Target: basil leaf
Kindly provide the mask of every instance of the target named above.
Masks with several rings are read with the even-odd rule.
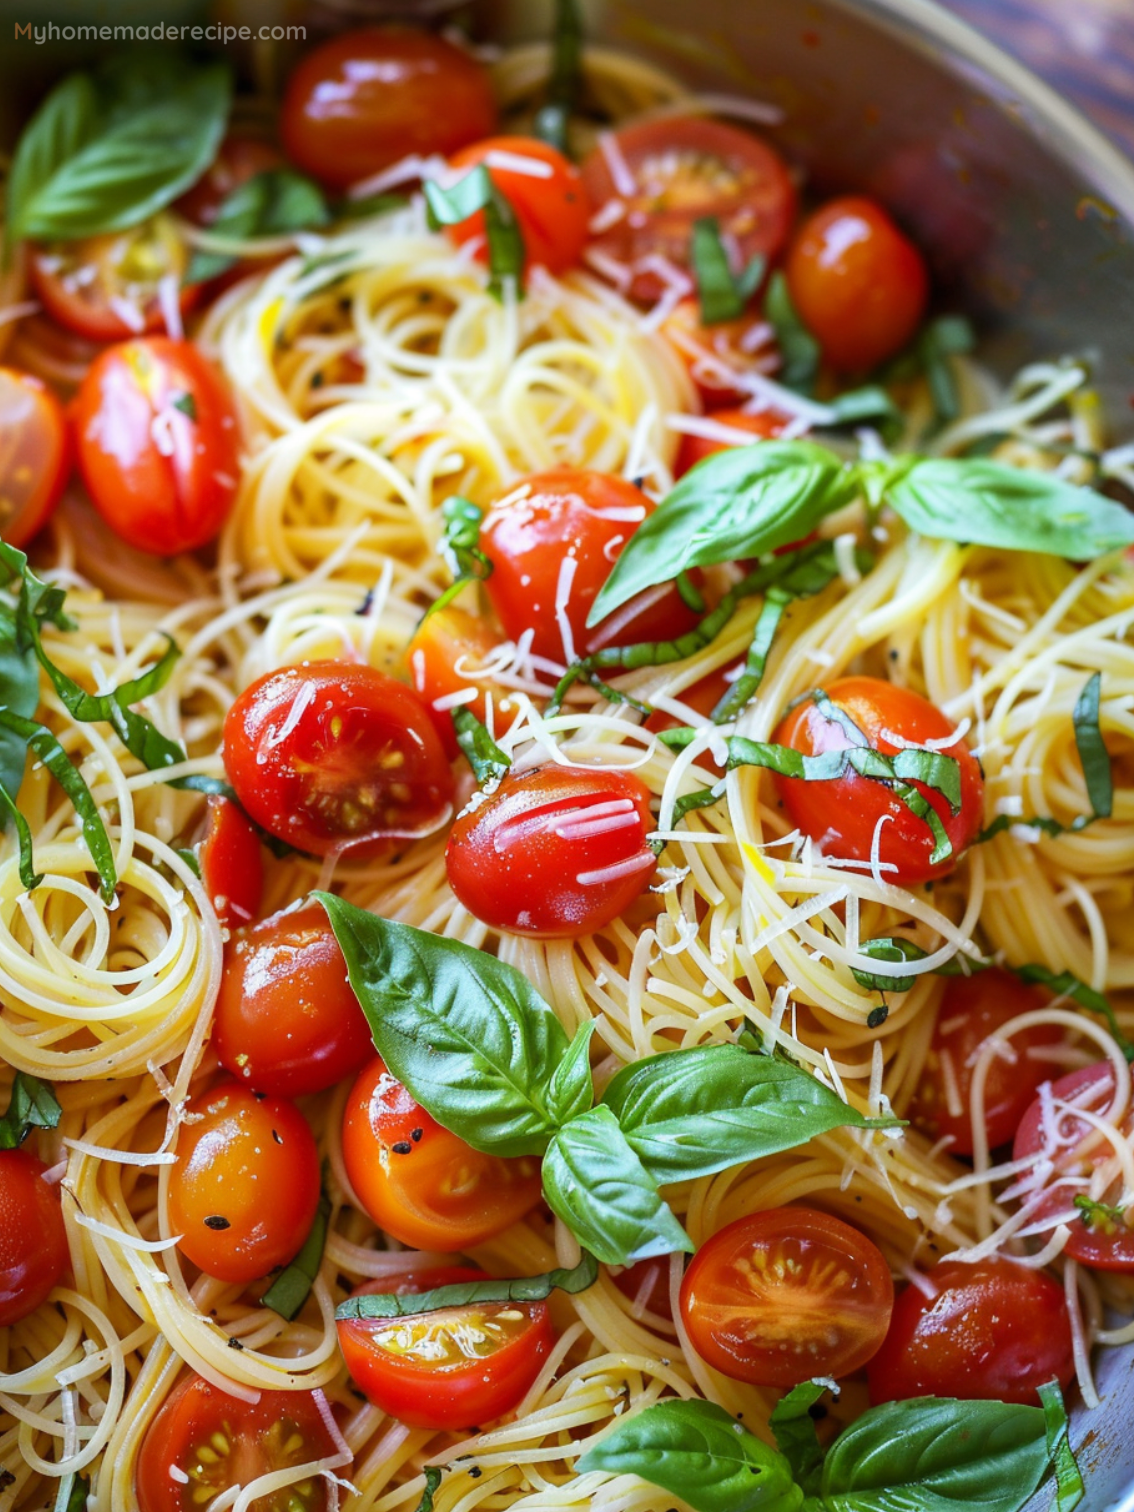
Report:
[[[811,1412],[828,1388],[816,1381],[808,1381],[793,1387],[773,1408],[769,1422],[777,1447],[786,1459],[797,1482],[809,1496],[817,1492],[824,1452],[819,1442]]]
[[[263,171],[235,187],[220,204],[215,220],[207,229],[211,235],[237,240],[276,236],[327,225],[332,217],[322,189],[313,180],[290,168]],[[239,258],[232,255],[196,249],[184,277],[184,283],[191,284],[212,279],[237,264]]]
[[[336,220],[356,220],[384,214],[390,211],[403,208],[408,204],[406,195],[393,193],[379,193],[354,199],[347,197],[337,200],[333,206],[333,215]]]
[[[629,1145],[609,1107],[601,1105],[579,1115],[555,1134],[545,1154],[542,1174],[546,1201],[586,1248],[605,1264],[629,1265],[638,1260],[693,1249],[692,1243],[658,1193],[657,1185]]]
[[[512,1279],[487,1278],[483,1280],[454,1283],[420,1293],[371,1293],[347,1299],[335,1309],[336,1320],[365,1319],[393,1319],[478,1303],[534,1302],[544,1300],[556,1289],[574,1295],[586,1290],[598,1279],[598,1263],[594,1256],[585,1252],[574,1268],[559,1268],[537,1276]]]
[[[927,324],[916,342],[916,358],[925,376],[933,406],[934,418],[928,434],[933,435],[960,416],[961,409],[960,395],[950,356],[970,352],[976,343],[972,327],[966,318],[958,316],[941,316]]]
[[[533,122],[532,135],[563,153],[567,152],[568,125],[570,116],[577,106],[582,80],[583,21],[577,0],[556,0],[551,69],[547,87],[547,100],[537,113]]]
[[[20,1145],[32,1128],[56,1128],[61,1117],[62,1110],[49,1084],[23,1071],[18,1071],[13,1081],[8,1108],[0,1119],[0,1149],[14,1149]]]
[[[442,188],[436,181],[424,180],[422,186],[431,223],[438,225],[458,225],[483,210],[490,276],[489,290],[501,298],[505,280],[515,280],[517,288],[525,267],[526,253],[522,232],[510,203],[494,183],[486,166],[481,162],[449,188]]]
[[[592,606],[586,622],[591,627],[643,590],[668,581],[696,566],[708,566],[766,553],[802,539],[828,514],[850,501],[858,491],[853,474],[831,451],[813,442],[767,440],[710,455],[690,470],[648,518],[634,531]]]
[[[1097,1013],[1107,1021],[1108,1030],[1127,1060],[1134,1063],[1134,1045],[1121,1031],[1112,1006],[1105,996],[1068,971],[1055,973],[1039,963],[1026,963],[1019,966],[1008,967],[1022,982],[1043,985],[1058,997],[1068,997],[1090,1012]]]
[[[548,1108],[547,1089],[557,1065],[569,1051],[567,1036],[551,1008],[519,971],[485,952],[366,912],[328,893],[312,894],[323,904],[346,959],[349,979],[369,1022],[376,1047],[392,1073],[436,1119],[476,1149],[504,1156],[542,1154],[556,1128]]]
[[[34,652],[30,646],[20,646],[16,618],[8,604],[0,604],[0,704],[27,718],[34,716],[39,705],[39,672]],[[26,741],[7,729],[0,731],[0,784],[13,799],[18,793],[24,777],[27,750]]]
[[[609,1083],[602,1098],[648,1173],[661,1185],[711,1175],[735,1165],[793,1148],[838,1127],[871,1128],[895,1126],[895,1120],[872,1121],[850,1106],[808,1072],[764,1055],[753,1055],[736,1045],[713,1045],[661,1053],[623,1067]]]
[[[87,1512],[88,1502],[90,1494],[90,1482],[88,1477],[71,1471],[61,1482],[53,1505],[56,1512]]]
[[[452,708],[450,714],[458,745],[472,767],[478,786],[483,787],[490,783],[498,782],[510,769],[511,760],[492,739],[486,727],[466,704]]]
[[[1134,542],[1134,513],[1091,489],[1076,486],[1054,475],[1007,466],[983,458],[915,460],[886,487],[886,501],[911,529],[927,537],[1016,551],[1030,551],[1084,562]]]
[[[765,316],[774,329],[781,356],[781,368],[777,378],[784,386],[806,395],[812,394],[819,369],[821,350],[818,342],[803,323],[790,297],[786,278],[781,270],[772,275],[766,291],[764,309]]]
[[[1118,1225],[1125,1227],[1124,1219],[1127,1208],[1126,1204],[1111,1205],[1092,1198],[1080,1192],[1072,1198],[1073,1205],[1079,1212],[1081,1220],[1085,1228],[1098,1231],[1108,1236],[1112,1236],[1119,1231]]]
[[[16,831],[18,850],[18,868],[21,881],[27,891],[32,891],[41,884],[44,875],[35,872],[33,840],[30,828],[13,796],[0,784],[0,806],[3,810],[6,822],[10,820]],[[13,734],[11,738],[26,751],[28,741],[22,736]],[[6,736],[11,733],[0,727],[0,733]]]
[[[743,315],[749,300],[763,278],[767,260],[760,256],[754,257],[740,274],[734,274],[721,236],[717,217],[709,216],[697,219],[692,228],[690,258],[698,295],[701,323],[707,326],[739,318]]]
[[[443,1467],[428,1465],[423,1470],[425,1485],[421,1498],[413,1512],[434,1512],[434,1496],[440,1485],[443,1473]]]
[[[906,960],[919,960],[925,958],[927,952],[913,941],[900,937],[880,937],[861,943],[859,953],[873,959],[896,963]],[[909,991],[916,983],[916,976],[890,976],[868,972],[852,966],[851,971],[856,982],[866,990],[901,992]]]
[[[56,171],[88,142],[97,129],[98,101],[92,81],[86,74],[72,74],[60,82],[44,100],[22,132],[13,157],[7,182],[5,255],[6,263],[20,234],[17,225],[18,210],[29,201],[37,185],[48,181]]]
[[[1084,774],[1093,817],[1100,818],[1110,817],[1113,805],[1113,783],[1110,759],[1101,732],[1099,718],[1101,683],[1101,674],[1095,671],[1084,687],[1072,712],[1076,745]]]
[[[1052,1512],[1071,1512],[1082,1501],[1085,1491],[1083,1479],[1069,1441],[1068,1420],[1061,1392],[1057,1380],[1052,1380],[1039,1386],[1038,1390],[1044,1411],[1048,1453],[1054,1467],[1057,1484],[1057,1496]]]
[[[331,1202],[324,1182],[312,1226],[300,1250],[274,1280],[260,1298],[261,1303],[289,1321],[295,1318],[305,1302],[318,1275],[324,1252],[331,1209]]]
[[[794,1483],[786,1459],[775,1450],[764,1444],[720,1407],[707,1401],[666,1399],[623,1419],[575,1464],[577,1475],[602,1470],[614,1474],[635,1474],[683,1500],[697,1512],[797,1512],[804,1494]]]
[[[468,582],[487,580],[493,569],[493,563],[479,546],[479,533],[484,511],[472,501],[460,495],[452,495],[440,506],[444,527],[439,549],[453,576],[453,581],[428,608],[422,618],[422,622],[454,600]]]
[[[579,1027],[570,1044],[568,1052],[556,1068],[548,1090],[548,1105],[551,1116],[557,1124],[562,1125],[588,1111],[594,1105],[594,1090],[590,1059],[590,1044],[597,1026],[593,1019]]]
[[[885,388],[874,384],[847,391],[826,402],[834,417],[828,422],[824,422],[824,429],[863,423],[869,421],[885,426],[903,421],[902,412]]]

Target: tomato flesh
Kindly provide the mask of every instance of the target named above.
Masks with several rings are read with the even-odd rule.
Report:
[[[579,170],[554,148],[533,138],[496,136],[455,154],[451,164],[457,174],[484,163],[496,188],[505,196],[515,215],[524,241],[526,267],[541,266],[558,275],[579,262],[588,234],[590,207]],[[488,254],[483,211],[479,211],[459,224],[445,229],[458,245],[479,241],[478,256],[484,262]]]
[[[49,1184],[44,1178],[47,1167],[27,1149],[0,1150],[0,1327],[10,1326],[37,1310],[60,1280],[69,1265],[69,1253],[58,1184]]]
[[[54,509],[66,483],[72,461],[70,437],[63,410],[57,398],[37,377],[12,369],[0,367],[0,536],[10,546],[23,547],[45,523]]]
[[[503,643],[501,637],[481,618],[455,606],[447,606],[429,614],[418,627],[407,649],[406,659],[415,689],[426,704],[449,758],[454,760],[459,753],[450,709],[437,709],[433,702],[471,688],[478,695],[466,705],[483,722],[486,717],[485,692],[492,690],[491,680],[476,673],[493,651]]]
[[[202,881],[219,920],[225,927],[234,928],[246,925],[254,919],[259,911],[263,885],[263,866],[259,835],[238,806],[223,796],[211,795],[207,801],[205,832],[199,844],[198,853]]]
[[[857,1230],[827,1214],[803,1208],[783,1208],[754,1213],[725,1227],[699,1248],[684,1276],[680,1293],[680,1315],[695,1349],[707,1363],[730,1377],[765,1386],[789,1387],[816,1376],[844,1377],[872,1358],[885,1338],[894,1300],[889,1267],[877,1247]]]
[[[751,412],[735,409],[723,409],[707,417],[713,423],[736,433],[734,440],[718,436],[682,434],[674,469],[675,480],[681,478],[694,466],[708,456],[761,439],[770,439],[779,436],[789,422],[789,417],[773,409]]]

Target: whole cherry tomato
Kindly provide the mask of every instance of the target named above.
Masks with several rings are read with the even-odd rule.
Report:
[[[480,617],[454,606],[447,606],[431,613],[421,622],[407,648],[406,659],[414,687],[428,707],[435,726],[450,759],[455,759],[459,751],[449,708],[437,710],[433,702],[468,689],[476,689],[477,696],[467,705],[482,723],[486,716],[485,691],[495,691],[490,678],[478,674],[478,670],[495,649],[503,643],[498,633]]]
[[[238,806],[223,796],[211,795],[207,800],[205,830],[197,848],[202,881],[219,920],[229,929],[250,923],[259,913],[263,884],[262,852],[258,833]]]
[[[343,1156],[349,1180],[366,1210],[377,1225],[405,1245],[419,1249],[449,1251],[465,1250],[504,1230],[523,1217],[540,1197],[539,1161],[526,1157],[504,1158],[479,1152],[435,1121],[376,1057],[359,1075],[346,1101],[342,1134]]]
[[[230,708],[224,725],[224,759],[228,776],[245,810],[264,829],[300,849],[320,856],[340,850],[355,858],[370,858],[391,848],[392,843],[430,833],[447,817],[453,790],[452,774],[428,710],[414,691],[368,665],[324,660],[267,673],[243,691]]]
[[[27,373],[0,367],[0,538],[13,547],[23,547],[47,521],[59,499],[71,469],[73,453],[64,413],[58,399],[40,380]]]
[[[656,857],[645,839],[655,826],[649,808],[650,792],[633,774],[611,769],[550,764],[505,776],[489,797],[465,810],[453,825],[446,852],[447,879],[458,899],[479,919],[497,929],[542,938],[576,938],[592,933],[619,916],[640,894],[655,871]]]
[[[1071,1325],[1062,1288],[1041,1272],[1008,1259],[992,1258],[973,1264],[944,1260],[898,1294],[889,1333],[867,1369],[872,1403],[931,1395],[1037,1405],[1037,1387],[1055,1377],[1065,1389],[1074,1377]]]
[[[536,139],[524,137],[495,137],[466,148],[451,159],[454,171],[467,170],[484,163],[496,188],[505,196],[515,215],[524,241],[526,267],[541,265],[557,275],[578,263],[587,240],[590,208],[579,170],[556,149]],[[446,230],[458,246],[479,239],[483,244],[477,253],[483,262],[488,257],[483,211]]]
[[[49,1184],[44,1178],[47,1167],[27,1149],[0,1150],[0,1327],[9,1327],[37,1309],[60,1280],[69,1265],[69,1253],[58,1184]]]
[[[674,469],[674,479],[680,478],[705,457],[742,445],[751,444],[752,439],[769,439],[779,436],[789,422],[789,417],[773,409],[768,409],[753,413],[743,410],[724,409],[707,416],[705,429],[721,427],[736,434],[729,439],[719,434],[682,434]]]
[[[758,310],[753,309],[736,318],[706,326],[702,324],[699,301],[692,296],[681,300],[671,314],[661,322],[659,330],[686,366],[707,411],[738,405],[751,393],[738,383],[746,374],[771,374],[779,364],[774,331]]]
[[[905,888],[949,872],[980,829],[983,812],[983,780],[979,766],[962,739],[947,746],[937,745],[955,729],[941,712],[915,692],[872,677],[853,676],[836,680],[826,690],[829,701],[861,731],[865,744],[888,756],[902,749],[889,738],[892,734],[913,745],[932,739],[935,750],[959,761],[961,806],[955,815],[943,795],[918,780],[910,783],[934,808],[950,841],[953,854],[934,863],[929,860],[935,845],[930,827],[894,795],[888,783],[852,772],[833,780],[815,781],[775,776],[776,789],[793,824],[821,845],[826,854],[869,863],[877,831],[880,861],[885,879]],[[826,717],[810,698],[797,706],[776,729],[772,740],[809,756],[846,749],[855,743],[839,720]]]

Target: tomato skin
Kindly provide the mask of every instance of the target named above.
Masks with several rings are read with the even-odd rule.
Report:
[[[983,781],[979,765],[960,739],[942,752],[960,762],[961,810],[953,816],[943,795],[916,781],[912,785],[926,797],[939,816],[953,847],[953,856],[932,865],[929,860],[934,844],[928,825],[914,816],[881,782],[852,773],[832,781],[814,782],[775,776],[775,788],[792,822],[832,855],[869,862],[875,827],[885,814],[892,817],[880,832],[880,860],[899,869],[885,874],[887,880],[905,888],[948,873],[979,831],[983,812]],[[938,709],[916,693],[875,678],[855,676],[838,679],[825,689],[830,700],[848,715],[875,749],[892,756],[899,749],[881,733],[888,730],[916,743],[948,736],[955,728]],[[771,739],[808,755],[848,748],[849,738],[836,722],[826,720],[810,699],[789,712]]]
[[[198,852],[202,881],[219,920],[227,928],[236,928],[250,923],[259,913],[263,886],[263,864],[259,835],[237,805],[221,795],[210,795],[207,800],[205,834],[199,843]]]
[[[221,379],[191,342],[147,336],[112,346],[97,358],[83,379],[74,408],[79,468],[93,504],[113,530],[132,545],[161,556],[192,550],[211,540],[220,529],[235,499],[240,473],[235,410]],[[165,437],[160,449],[155,432]]]
[[[539,1161],[525,1157],[504,1158],[479,1152],[435,1121],[377,1057],[359,1073],[345,1105],[342,1134],[343,1154],[348,1177],[366,1211],[380,1228],[411,1248],[444,1251],[465,1250],[501,1232],[523,1217],[540,1197]]]
[[[656,859],[645,838],[654,828],[647,788],[630,773],[594,767],[572,767],[554,764],[506,775],[490,796],[457,817],[445,852],[449,886],[469,911],[493,928],[537,938],[578,938],[591,933],[620,915],[639,896],[654,873]],[[611,870],[609,879],[596,875]]]
[[[670,1265],[668,1255],[639,1261],[628,1267],[609,1273],[615,1287],[638,1308],[656,1316],[672,1321],[673,1316],[670,1281]]]
[[[260,1096],[234,1080],[224,1080],[206,1093],[190,1099],[189,1111],[204,1116],[181,1127],[177,1143],[177,1162],[171,1169],[168,1196],[170,1231],[181,1236],[178,1247],[198,1268],[223,1281],[247,1283],[290,1260],[300,1249],[314,1218],[320,1191],[319,1159],[314,1139],[302,1114],[287,1100]]]
[[[524,242],[526,267],[541,265],[556,275],[579,263],[588,236],[590,206],[579,170],[555,148],[529,137],[494,137],[466,148],[452,157],[452,168],[461,174],[485,161],[492,181],[509,202],[517,218]],[[480,210],[466,220],[445,230],[458,246],[485,237],[484,213]],[[505,154],[530,160],[551,170],[542,177],[494,162],[492,157]],[[476,254],[482,262],[487,260],[486,244]]]
[[[73,448],[63,409],[55,395],[38,378],[15,369],[0,367],[0,535],[9,546],[23,547],[47,521],[61,496],[73,463]]]
[[[537,655],[562,665],[603,648],[679,637],[695,625],[699,616],[685,605],[673,583],[641,593],[590,630],[586,624],[587,614],[627,539],[655,507],[651,500],[632,484],[607,474],[570,467],[561,467],[526,478],[529,494],[492,507],[482,524],[480,545],[494,565],[485,589],[507,635],[514,640],[533,628],[532,648]],[[576,562],[566,604],[558,616],[555,606],[565,558]],[[572,644],[566,647],[560,618],[566,619]]]
[[[651,303],[662,295],[665,285],[659,274],[641,265],[645,258],[658,254],[680,269],[689,269],[692,225],[699,217],[716,216],[722,235],[734,241],[745,264],[758,254],[773,261],[786,242],[795,217],[797,195],[787,167],[773,148],[747,131],[700,116],[651,120],[612,132],[615,147],[636,183],[635,192],[627,197],[618,191],[606,154],[598,146],[583,163],[583,178],[596,213],[614,199],[626,204],[626,214],[592,239],[591,247],[632,269],[626,292],[633,298]]]
[[[261,1391],[258,1403],[249,1404],[224,1392],[192,1372],[177,1384],[144,1433],[133,1473],[139,1512],[195,1512],[222,1492],[247,1483],[270,1470],[297,1466],[332,1455],[337,1448],[312,1391]],[[316,1475],[305,1492],[293,1485],[275,1496],[258,1498],[251,1505],[256,1512],[324,1512],[328,1504],[327,1480]],[[218,1453],[217,1434],[229,1445],[227,1452]],[[203,1444],[212,1450],[207,1460],[197,1452]],[[186,1479],[180,1480],[170,1472],[175,1469]]]
[[[896,354],[912,339],[924,316],[929,294],[929,276],[923,256],[878,203],[863,196],[849,196],[829,201],[802,222],[787,256],[786,273],[790,295],[805,325],[819,341],[826,359],[840,371],[869,370]]]
[[[274,1096],[294,1097],[323,1091],[357,1070],[374,1052],[368,1021],[347,978],[346,963],[323,906],[313,901],[277,913],[236,934],[228,941],[215,1013],[213,1044],[222,1065],[239,1081]]]
[[[1071,1329],[1063,1290],[1045,1274],[1007,1259],[994,1258],[973,1264],[944,1260],[923,1275],[922,1282],[937,1293],[928,1298],[917,1284],[908,1286],[898,1295],[886,1340],[867,1368],[872,1404],[930,1395],[1037,1405],[1037,1386],[1055,1377],[1065,1389],[1075,1377]]]
[[[747,372],[771,373],[778,364],[774,332],[758,310],[750,310],[736,318],[704,326],[701,322],[699,301],[692,296],[680,301],[672,313],[661,323],[659,330],[686,367],[707,410],[740,405],[751,393],[735,382]]]
[[[333,189],[344,190],[413,153],[447,155],[490,134],[496,123],[496,108],[488,72],[465,52],[438,36],[408,27],[374,26],[343,33],[308,52],[288,79],[280,119],[281,140],[289,159]]]
[[[771,439],[781,435],[790,418],[777,411],[769,409],[753,413],[735,408],[715,411],[709,418],[713,421],[757,439]],[[681,478],[695,465],[709,456],[747,443],[739,437],[733,442],[688,434],[682,434],[674,469],[675,480]]]
[[[195,304],[199,290],[182,282],[188,263],[188,250],[168,216],[160,214],[128,230],[72,241],[34,246],[28,263],[33,292],[53,321],[75,335],[98,342],[116,342],[165,328],[165,318],[157,287],[161,278],[172,278],[182,316]],[[128,321],[114,307],[120,301],[134,309],[134,320]]]
[[[287,667],[265,674],[242,692],[231,706],[224,724],[224,759],[228,776],[245,810],[262,828],[300,849],[321,856],[340,850],[363,860],[390,850],[392,842],[430,832],[446,818],[453,791],[453,776],[426,706],[412,690],[368,665],[324,660]]]
[[[43,1180],[47,1167],[27,1149],[0,1150],[0,1327],[8,1327],[34,1312],[43,1303],[69,1266],[70,1259],[58,1185]]]
[[[1011,973],[997,968],[965,977],[951,978],[945,989],[923,1075],[908,1113],[912,1120],[934,1140],[950,1136],[949,1153],[967,1155],[974,1153],[973,1130],[969,1113],[973,1067],[983,1043],[1015,1016],[1043,1008],[1049,999]],[[1037,1026],[1014,1033],[1010,1042],[1017,1058],[1013,1063],[996,1057],[990,1065],[984,1085],[985,1119],[989,1150],[1009,1142],[1041,1083],[1050,1077],[1049,1063],[1027,1057],[1028,1049],[1060,1043],[1062,1036],[1057,1028]],[[963,1111],[957,1114],[950,1112],[941,1057],[948,1056]]]
[[[455,606],[448,606],[430,613],[420,624],[407,648],[406,657],[414,688],[428,707],[435,727],[450,760],[456,759],[459,752],[450,711],[433,708],[433,701],[472,686],[478,690],[477,697],[466,706],[483,722],[486,716],[485,690],[497,691],[488,678],[467,676],[463,667],[479,667],[503,641],[499,634],[481,618]]]

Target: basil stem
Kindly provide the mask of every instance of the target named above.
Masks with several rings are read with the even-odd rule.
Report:
[[[18,1147],[33,1128],[55,1129],[60,1121],[62,1110],[49,1084],[23,1071],[17,1071],[13,1083],[8,1107],[0,1119],[0,1149],[10,1150]]]
[[[421,1293],[371,1293],[349,1298],[336,1308],[336,1320],[371,1319],[394,1319],[473,1304],[531,1302],[544,1300],[555,1290],[576,1295],[594,1285],[598,1275],[598,1261],[585,1251],[580,1261],[574,1268],[561,1268],[539,1275],[514,1279],[486,1279],[450,1284]]]
[[[578,0],[556,0],[551,69],[547,87],[547,100],[536,114],[531,134],[563,153],[567,153],[569,117],[577,108],[582,82],[583,22]]]
[[[444,527],[439,549],[453,576],[453,581],[430,606],[422,617],[422,623],[454,600],[469,582],[486,580],[491,574],[494,564],[479,546],[479,533],[484,511],[472,501],[460,495],[453,495],[443,502],[441,511]]]

